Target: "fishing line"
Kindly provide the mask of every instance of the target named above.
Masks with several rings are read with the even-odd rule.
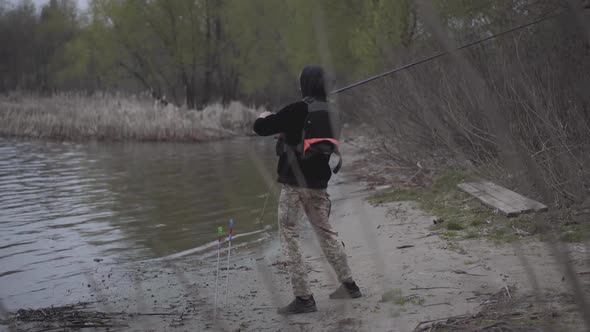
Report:
[[[227,306],[228,295],[229,291],[230,266],[231,247],[233,231],[234,223],[233,219],[230,219],[229,224],[229,229],[228,242],[229,242],[227,254],[227,270],[226,285],[226,289],[224,306]]]
[[[215,287],[215,291],[214,310],[214,314],[213,316],[215,322],[216,318],[216,317],[218,305],[218,286],[219,274],[220,254],[222,246],[222,227],[218,227],[218,236],[217,257],[216,274]]]
[[[259,216],[258,220],[261,224],[265,215],[266,208],[273,186],[272,182],[270,186],[269,184],[269,188],[267,192],[260,217]]]

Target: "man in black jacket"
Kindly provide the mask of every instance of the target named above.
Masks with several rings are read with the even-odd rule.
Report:
[[[336,291],[330,294],[330,298],[356,298],[362,295],[352,277],[343,245],[337,238],[337,233],[333,231],[329,221],[331,202],[326,190],[332,173],[329,163],[330,155],[321,154],[303,158],[301,151],[303,129],[308,113],[308,107],[312,101],[326,102],[326,92],[322,67],[306,66],[301,72],[300,83],[303,100],[288,105],[275,114],[267,112],[261,114],[254,124],[254,131],[259,135],[266,136],[280,134],[277,150],[279,156],[278,169],[278,182],[282,184],[278,210],[280,230],[284,246],[283,251],[286,256],[295,298],[290,304],[277,310],[279,314],[294,314],[318,311],[308,281],[300,251],[298,225],[303,213],[305,213],[320,241],[320,245],[324,254],[336,273],[341,285]]]

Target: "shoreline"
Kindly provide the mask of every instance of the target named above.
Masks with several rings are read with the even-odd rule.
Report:
[[[81,139],[73,139],[75,140],[52,137],[37,137],[29,136],[7,135],[0,135],[0,140],[15,140],[26,142],[32,142],[74,144],[140,144],[144,143],[149,144],[202,144],[218,142],[222,142],[227,140],[246,139],[253,138],[258,136],[254,134],[237,134],[234,136],[229,136],[217,137],[200,140],[160,140],[138,139],[112,139],[108,138],[104,139],[89,138]]]
[[[309,227],[303,227],[302,244],[312,287],[318,306],[318,313],[285,317],[277,316],[275,309],[291,300],[288,276],[281,259],[276,233],[262,245],[232,252],[229,305],[218,309],[216,323],[213,319],[214,305],[215,257],[186,256],[175,260],[155,263],[133,263],[117,266],[98,264],[88,283],[95,295],[83,300],[92,302],[80,312],[114,314],[103,320],[105,327],[97,327],[98,331],[106,331],[106,325],[123,326],[125,331],[184,331],[207,330],[240,331],[418,331],[424,326],[437,330],[436,324],[448,331],[462,331],[469,327],[496,324],[518,327],[523,331],[536,330],[544,324],[568,324],[572,331],[583,330],[578,313],[571,310],[572,300],[562,274],[544,243],[529,238],[517,247],[508,244],[495,245],[487,241],[465,240],[457,247],[431,228],[435,217],[423,212],[412,202],[372,204],[365,199],[375,191],[366,181],[359,181],[353,167],[351,171],[334,179],[330,190],[333,206],[331,222],[345,244],[353,274],[364,294],[360,299],[339,301],[327,299],[327,294],[338,286],[333,274],[321,253]],[[585,246],[571,245],[568,249],[578,264],[575,268],[582,273],[587,268]],[[543,290],[543,301],[532,295],[536,290],[527,271],[532,267],[535,272],[536,284]],[[33,331],[48,327],[35,325],[40,323],[17,321],[20,330]],[[224,303],[226,270],[222,269],[220,275],[220,304]],[[351,164],[362,161],[363,155],[356,155]],[[460,323],[449,321],[448,317],[462,317]]]

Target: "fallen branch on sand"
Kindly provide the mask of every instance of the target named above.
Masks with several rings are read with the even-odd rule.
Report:
[[[453,273],[458,274],[462,274],[466,275],[475,276],[484,277],[488,275],[475,274],[469,273],[465,271],[461,270],[452,270]]]
[[[175,312],[169,313],[162,313],[158,312],[152,313],[131,313],[119,312],[117,313],[105,313],[108,314],[119,315],[138,316],[171,316],[182,315],[182,313],[173,313]]]
[[[561,301],[561,305],[567,305],[565,301],[574,302],[571,298],[565,298],[560,294],[548,295],[548,302],[540,301],[533,295],[518,295],[514,285],[504,285],[497,293],[489,295],[490,297],[482,306],[479,312],[472,314],[468,314],[424,321],[419,323],[413,332],[464,331],[522,331],[537,330],[545,324],[551,330],[555,330],[556,319],[560,314],[556,312],[554,308],[547,308],[546,303],[555,303]],[[536,325],[531,326],[533,320]]]
[[[420,237],[414,239],[416,240],[424,238],[433,236],[442,234],[442,232],[432,232],[428,234]]]
[[[37,325],[38,331],[48,331],[61,329],[102,328],[128,327],[124,320],[125,317],[141,316],[178,316],[182,317],[182,313],[172,312],[103,312],[88,310],[89,303],[79,303],[77,304],[57,307],[53,307],[34,309],[20,309],[9,317],[8,322],[13,323],[32,323],[41,324],[41,326]]]
[[[450,303],[446,302],[440,302],[442,303],[437,303],[422,305],[422,307],[429,307],[441,305],[451,305]]]
[[[69,328],[72,329],[98,328],[109,328],[124,327],[128,327],[128,325],[124,324],[115,324],[117,325],[109,324],[71,324],[67,325],[64,325],[52,327],[45,328],[37,331],[37,332],[41,332],[55,330],[61,330]]]
[[[453,316],[436,319],[423,321],[419,322],[415,329],[413,330],[416,332],[421,332],[426,331],[426,330],[431,328],[431,326],[421,327],[421,326],[425,324],[439,322],[457,319],[463,318],[470,317],[470,315],[456,315],[458,316]]]
[[[441,289],[461,289],[457,287],[452,287],[442,286],[440,287],[418,287],[410,288],[410,290],[424,290]]]

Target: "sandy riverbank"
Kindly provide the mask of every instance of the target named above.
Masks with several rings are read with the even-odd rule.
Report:
[[[365,296],[354,300],[329,300],[327,295],[338,286],[334,275],[321,253],[310,229],[306,226],[302,242],[319,311],[315,313],[284,318],[275,313],[276,307],[288,303],[291,299],[288,277],[281,260],[278,237],[273,233],[263,244],[242,248],[236,252],[232,259],[230,290],[226,306],[220,306],[214,321],[215,256],[185,257],[175,260],[140,263],[121,266],[98,263],[93,274],[88,277],[88,286],[95,290],[94,295],[79,300],[90,302],[82,312],[95,313],[93,331],[189,331],[213,330],[234,331],[412,331],[431,323],[420,323],[458,316],[465,321],[450,322],[446,329],[458,331],[506,325],[511,330],[537,330],[546,324],[558,324],[562,331],[583,330],[565,279],[545,245],[531,240],[518,245],[496,245],[480,240],[462,241],[459,247],[449,245],[448,241],[430,230],[434,217],[421,212],[413,202],[390,203],[373,206],[365,199],[371,192],[363,182],[359,182],[354,172],[350,171],[333,179],[330,191],[333,201],[332,223],[345,243],[352,270]],[[579,273],[587,270],[587,245],[573,245],[567,248]],[[40,331],[52,326],[68,325],[66,319],[55,323],[41,322],[15,322],[14,329],[21,331]],[[220,291],[220,304],[225,303],[225,291]],[[222,270],[220,284],[224,286],[226,271]],[[358,151],[349,146],[344,154]],[[112,313],[103,317],[97,313]],[[536,279],[531,280],[531,269]],[[543,294],[535,298],[531,294]]]

